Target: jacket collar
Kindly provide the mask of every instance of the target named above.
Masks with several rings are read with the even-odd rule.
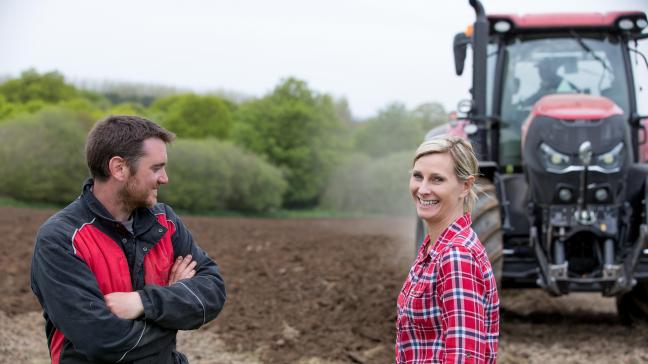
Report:
[[[95,196],[92,191],[94,180],[90,178],[85,181],[82,192],[81,199],[93,215],[106,224],[114,226],[122,222],[115,220],[115,219]],[[133,211],[133,226],[134,230],[138,235],[150,229],[157,221],[156,217],[150,208],[141,207]]]

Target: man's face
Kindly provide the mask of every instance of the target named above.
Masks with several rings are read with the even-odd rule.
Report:
[[[158,186],[168,183],[168,178],[165,168],[167,160],[166,143],[158,138],[149,138],[144,141],[143,146],[143,156],[138,160],[135,173],[128,176],[126,183],[120,194],[125,204],[129,207],[133,209],[140,207],[153,207],[157,201]]]

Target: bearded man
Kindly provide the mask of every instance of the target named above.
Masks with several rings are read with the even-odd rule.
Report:
[[[134,116],[110,116],[96,124],[87,137],[86,157],[91,176],[86,182],[79,198],[47,220],[37,234],[31,269],[31,286],[44,311],[45,329],[52,363],[188,363],[186,356],[176,351],[176,331],[195,329],[216,318],[224,304],[226,296],[224,284],[217,265],[194,241],[188,229],[168,205],[157,202],[158,188],[170,181],[166,172],[167,156],[166,147],[176,136],[148,119]]]

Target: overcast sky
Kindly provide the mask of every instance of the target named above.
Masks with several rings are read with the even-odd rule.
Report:
[[[402,101],[410,108],[427,101],[439,101],[449,110],[462,98],[466,97],[470,78],[454,76],[451,46],[453,36],[475,19],[467,0],[237,0],[120,0],[102,1],[80,0],[0,0],[0,75],[16,76],[25,69],[33,67],[40,71],[59,70],[71,81],[100,81],[105,80],[152,83],[193,90],[199,92],[222,89],[259,97],[272,89],[282,78],[293,76],[307,81],[312,89],[348,99],[354,117],[370,117],[391,101]],[[482,0],[487,12],[510,12],[517,13],[577,11],[648,10],[648,0]]]

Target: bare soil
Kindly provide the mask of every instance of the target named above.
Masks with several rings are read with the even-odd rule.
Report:
[[[395,299],[413,258],[413,219],[261,219],[186,217],[185,221],[191,229],[196,240],[221,266],[228,290],[228,301],[223,312],[215,321],[196,331],[180,333],[178,346],[195,363],[293,363],[300,364],[393,363]],[[618,321],[613,300],[596,294],[575,294],[555,299],[539,290],[502,291],[502,323],[498,363],[648,363],[648,325],[623,326]],[[29,268],[36,232],[41,223],[55,211],[0,207],[0,288],[4,293],[0,298],[0,363],[49,363],[40,307],[29,287]]]

